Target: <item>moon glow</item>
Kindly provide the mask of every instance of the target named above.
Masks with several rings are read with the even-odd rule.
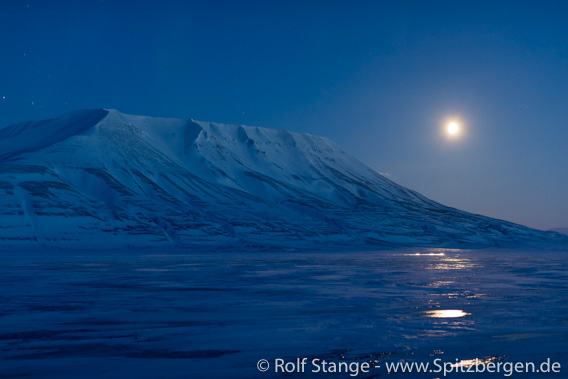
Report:
[[[447,131],[450,136],[454,136],[458,134],[459,130],[459,125],[455,122],[453,121],[449,123],[447,127]]]

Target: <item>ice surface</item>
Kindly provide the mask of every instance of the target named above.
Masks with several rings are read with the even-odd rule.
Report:
[[[317,357],[331,361],[377,361],[381,367],[358,377],[386,377],[384,362],[413,361],[488,359],[505,362],[553,360],[562,363],[562,374],[514,374],[514,378],[567,377],[568,359],[568,260],[564,251],[410,249],[368,252],[241,252],[176,249],[149,249],[143,250],[92,252],[81,251],[19,252],[4,251],[0,269],[0,372],[3,377],[48,377],[67,378],[86,377],[250,378],[285,377],[281,374],[257,372],[256,363],[259,359]],[[387,377],[413,378],[435,378],[441,375],[414,375],[406,373]],[[502,375],[465,374],[448,377],[502,377]]]

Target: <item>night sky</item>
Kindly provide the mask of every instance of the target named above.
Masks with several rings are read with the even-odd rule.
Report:
[[[20,121],[53,117],[74,109],[113,108],[126,113],[185,118],[287,129],[329,137],[363,162],[397,182],[446,205],[539,228],[568,227],[568,1],[507,2],[423,1],[349,1],[154,1],[13,1],[0,2],[0,127]],[[460,121],[463,132],[456,139],[447,139],[442,128],[451,119]]]

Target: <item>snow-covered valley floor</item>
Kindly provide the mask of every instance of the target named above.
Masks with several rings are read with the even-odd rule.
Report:
[[[357,377],[442,378],[443,374],[387,374],[384,362],[432,362],[439,357],[445,363],[477,358],[505,362],[560,362],[561,374],[513,374],[513,378],[568,377],[568,259],[567,252],[503,250],[456,250],[414,249],[368,252],[215,252],[155,249],[130,251],[3,251],[0,267],[0,377],[99,377],[224,378],[312,377],[309,365],[304,374],[274,373],[274,359],[318,358],[332,362],[378,362],[377,367]],[[450,375],[449,377],[504,377],[504,374],[467,374]],[[267,359],[271,369],[263,373],[256,370],[259,359]],[[327,374],[320,377],[349,377],[349,373]]]

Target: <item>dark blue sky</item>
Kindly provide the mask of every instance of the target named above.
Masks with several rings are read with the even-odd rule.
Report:
[[[392,1],[154,1],[3,1],[0,8],[0,127],[19,121],[52,117],[77,108],[114,108],[127,113],[175,117],[273,127],[328,136],[365,163],[399,183],[447,205],[540,228],[568,227],[568,3],[564,1],[505,2],[427,1],[406,2]],[[447,141],[440,129],[450,117],[461,119],[465,132],[456,141]]]

